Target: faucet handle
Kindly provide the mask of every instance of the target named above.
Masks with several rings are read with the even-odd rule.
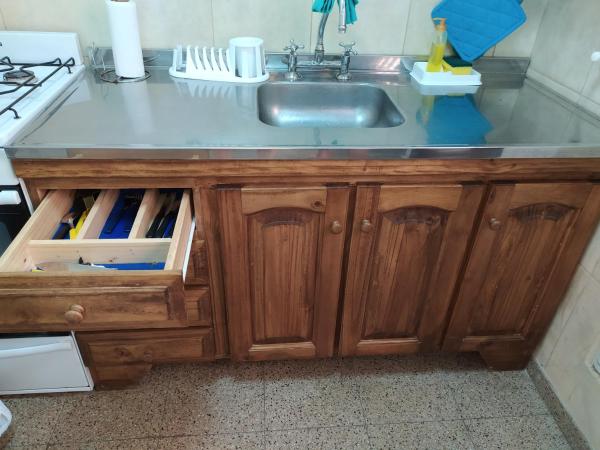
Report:
[[[303,49],[306,47],[302,44],[296,44],[294,39],[290,39],[290,44],[284,48],[284,51],[289,51],[293,54],[295,54],[299,49]]]
[[[347,55],[358,55],[358,54],[354,49],[353,47],[357,44],[355,43],[357,42],[347,43],[348,44],[340,42],[339,45],[340,47],[344,48],[344,53]]]

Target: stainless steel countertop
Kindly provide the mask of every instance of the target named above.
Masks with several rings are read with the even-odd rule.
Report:
[[[407,122],[398,127],[371,129],[327,128],[279,128],[264,124],[258,119],[256,91],[259,86],[176,79],[169,76],[166,66],[159,64],[149,67],[151,76],[147,81],[127,84],[112,84],[101,81],[96,70],[89,68],[65,94],[10,145],[7,151],[10,158],[53,159],[305,159],[504,158],[600,157],[600,120],[519,74],[484,73],[484,85],[472,96],[423,96],[413,84],[406,70],[398,70],[400,60],[389,57],[387,69],[376,73],[355,69],[353,83],[375,84],[384,89],[403,114]],[[334,81],[334,71],[305,73],[305,81]],[[281,64],[274,63],[270,82],[282,82]],[[281,56],[271,55],[269,59],[279,62]],[[357,59],[354,69],[360,68],[361,60]]]

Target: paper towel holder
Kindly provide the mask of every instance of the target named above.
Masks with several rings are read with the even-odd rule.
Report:
[[[128,83],[144,81],[150,77],[150,74],[148,70],[144,70],[144,76],[132,78],[124,77],[117,75],[115,69],[107,69],[102,71],[99,75],[101,80],[106,82],[113,83]]]
[[[102,69],[99,74],[102,81],[113,83],[127,83],[143,81],[150,77],[149,71],[145,69],[145,73],[143,77],[129,78],[117,76],[114,68],[107,68],[104,60],[104,56],[102,52],[98,52],[95,43],[93,42],[90,48],[88,46],[89,56],[93,68],[98,68],[102,65]],[[156,59],[158,55],[154,54],[143,58],[144,63],[150,62]],[[101,63],[97,62],[95,57],[97,53],[99,53],[101,58]]]

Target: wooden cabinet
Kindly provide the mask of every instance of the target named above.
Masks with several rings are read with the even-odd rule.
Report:
[[[445,342],[445,349],[451,351],[479,351],[492,368],[516,368],[524,366],[547,328],[566,290],[587,243],[596,226],[600,212],[600,186],[587,183],[497,184],[492,187],[474,243]]]
[[[261,188],[243,187],[220,188],[217,193],[221,232],[221,247],[231,355],[238,360],[263,360],[268,359],[325,357],[333,355],[339,297],[340,283],[350,188],[315,186],[311,187]]]
[[[453,292],[465,254],[468,241],[484,189],[480,185],[412,186],[358,186],[344,296],[340,343],[341,355],[358,355],[414,352],[439,348]]]

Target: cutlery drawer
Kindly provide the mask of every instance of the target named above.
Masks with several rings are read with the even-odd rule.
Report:
[[[194,224],[189,191],[182,191],[170,238],[145,238],[146,232],[160,208],[158,190],[148,190],[143,194],[128,236],[117,239],[100,239],[101,234],[119,196],[116,190],[101,191],[76,237],[64,240],[52,239],[62,220],[72,207],[76,193],[72,190],[56,190],[48,193],[21,232],[0,259],[0,332],[90,330],[132,329],[154,327],[176,327],[185,325],[184,268],[187,264],[194,234]],[[110,267],[117,270],[95,269],[80,265],[81,261]],[[53,268],[42,272],[37,271],[39,266]],[[149,270],[132,270],[141,267]]]

